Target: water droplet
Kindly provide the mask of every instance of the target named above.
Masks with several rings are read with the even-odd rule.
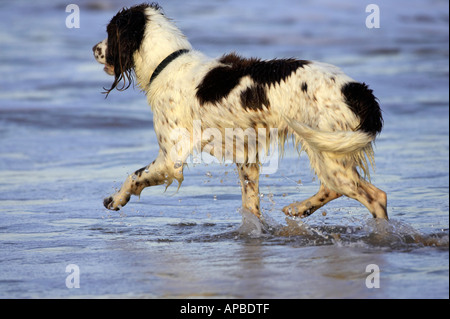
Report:
[[[144,171],[145,173],[149,173],[149,171],[148,166]]]
[[[208,171],[206,174],[207,177],[211,178],[212,176],[212,174]]]
[[[136,180],[137,178],[137,174],[136,176],[135,174],[131,176],[132,180]]]
[[[217,196],[215,194],[213,197],[214,200],[217,200]]]
[[[181,167],[182,166],[182,162],[180,161],[176,161],[174,165],[174,168],[177,169]]]

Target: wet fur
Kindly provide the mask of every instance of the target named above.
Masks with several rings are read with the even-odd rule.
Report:
[[[233,53],[212,60],[193,48],[184,35],[164,14],[158,4],[144,4],[121,10],[107,26],[108,38],[93,47],[96,60],[105,65],[105,71],[114,76],[113,85],[105,92],[109,94],[115,88],[121,90],[128,88],[134,80],[145,93],[153,111],[154,127],[160,148],[159,155],[152,163],[138,170],[127,178],[119,191],[103,201],[107,209],[118,210],[130,200],[131,195],[139,195],[145,187],[164,184],[168,186],[176,179],[180,185],[183,180],[183,170],[187,156],[210,142],[207,138],[198,145],[192,144],[188,152],[182,152],[176,148],[178,140],[172,133],[178,129],[187,129],[192,137],[194,120],[201,120],[201,129],[216,128],[225,136],[225,128],[258,129],[278,128],[279,147],[283,150],[287,140],[292,137],[297,147],[308,154],[311,164],[321,183],[318,193],[306,200],[286,206],[283,210],[288,215],[307,216],[332,200],[344,195],[357,200],[367,207],[374,217],[387,218],[386,203],[386,194],[368,182],[360,173],[369,176],[369,163],[374,164],[372,144],[383,125],[381,110],[375,97],[366,84],[354,81],[336,67],[325,63],[293,59],[278,59],[267,61],[254,58],[247,59]],[[245,147],[236,147],[232,159],[243,158],[237,165],[242,188],[243,207],[260,218],[258,150],[237,135],[234,142]],[[225,139],[222,143],[222,152],[211,150],[212,154],[222,159],[225,155]],[[172,59],[166,59],[179,50],[186,50]],[[268,133],[263,141],[257,141],[268,147]],[[158,76],[151,77],[158,67]],[[252,155],[256,157],[256,161],[251,161]],[[173,149],[178,151],[173,157]]]

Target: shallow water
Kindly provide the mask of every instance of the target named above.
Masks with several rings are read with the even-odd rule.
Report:
[[[281,0],[276,4],[266,1],[248,1],[244,8],[239,1],[166,1],[162,3],[167,15],[174,18],[196,48],[215,56],[234,50],[244,55],[267,58],[296,56],[336,64],[352,77],[370,84],[382,104],[385,127],[376,144],[376,172],[371,175],[373,183],[388,193],[390,222],[376,222],[358,202],[342,198],[334,201],[305,220],[285,219],[280,208],[294,201],[306,198],[318,190],[318,182],[310,172],[307,158],[289,149],[280,163],[277,172],[261,178],[261,200],[265,220],[262,224],[240,208],[241,197],[235,167],[227,165],[191,165],[185,172],[185,180],[178,193],[176,186],[145,189],[140,199],[135,198],[119,213],[106,211],[101,200],[118,188],[128,174],[153,161],[158,150],[152,126],[152,115],[143,94],[136,90],[112,92],[106,101],[100,91],[112,81],[92,57],[91,47],[106,36],[105,27],[112,15],[129,1],[79,0],[81,19],[79,29],[66,29],[65,1],[17,1],[0,4],[0,167],[0,298],[133,297],[161,298],[178,297],[275,298],[449,298],[449,124],[448,67],[448,2],[432,0],[412,1],[380,1],[381,28],[367,30],[365,7],[358,1],[307,1]],[[66,285],[66,266],[76,264],[80,271],[80,289],[69,289]],[[380,288],[366,288],[367,265],[376,264],[380,270]]]

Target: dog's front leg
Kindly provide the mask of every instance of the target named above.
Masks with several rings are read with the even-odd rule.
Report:
[[[248,210],[259,218],[261,217],[260,208],[259,185],[259,175],[260,169],[259,164],[237,164],[238,170],[239,175],[242,188],[242,202],[243,208]]]
[[[127,204],[131,197],[131,195],[135,195],[139,196],[142,191],[145,187],[166,184],[166,188],[176,179],[180,185],[183,180],[183,164],[179,162],[174,163],[165,159],[161,152],[157,159],[147,166],[140,169],[129,175],[118,192],[104,199],[104,206],[108,209],[116,211]]]

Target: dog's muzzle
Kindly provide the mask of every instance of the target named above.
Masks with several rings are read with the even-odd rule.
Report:
[[[112,75],[114,75],[114,68],[113,66],[106,63],[106,57],[107,39],[106,39],[102,41],[93,46],[92,50],[95,58],[100,64],[104,64],[105,65],[104,70],[107,74]]]

